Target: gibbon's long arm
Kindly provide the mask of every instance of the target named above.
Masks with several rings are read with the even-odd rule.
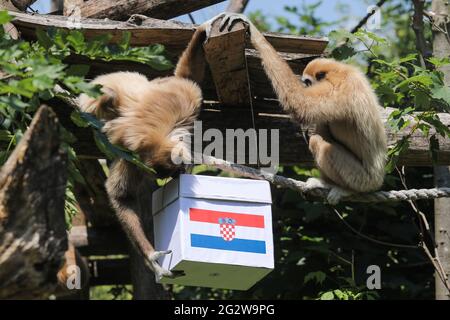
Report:
[[[196,30],[193,35],[187,47],[182,54],[179,60],[175,69],[174,75],[178,77],[186,78],[192,80],[197,83],[201,83],[204,77],[206,61],[203,49],[203,43],[206,39],[206,25],[200,25]]]
[[[221,29],[225,26],[230,26],[235,20],[242,20],[249,25],[250,30],[251,42],[255,48],[260,54],[263,66],[268,77],[284,109],[293,115],[296,120],[308,122],[324,122],[338,118],[342,115],[342,110],[331,107],[336,104],[333,100],[333,86],[328,83],[318,83],[311,87],[305,88],[286,62],[279,56],[277,52],[261,33],[245,16],[239,15],[225,15],[222,21]]]
[[[302,120],[308,122],[321,122],[335,119],[340,116],[340,112],[336,113],[340,109],[331,107],[335,103],[330,103],[330,99],[333,99],[332,93],[334,88],[328,83],[318,83],[311,87],[305,88],[286,62],[281,58],[277,52],[256,27],[250,23],[250,31],[251,41],[253,45],[260,54],[264,68],[282,105],[286,110],[294,115],[296,119]]]

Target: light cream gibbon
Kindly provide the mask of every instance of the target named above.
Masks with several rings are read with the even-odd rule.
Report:
[[[202,93],[198,84],[204,78],[205,60],[202,45],[206,38],[206,25],[201,25],[195,32],[188,46],[180,58],[173,76],[151,80],[140,74],[127,72],[118,72],[99,76],[92,82],[102,85],[103,96],[94,99],[82,94],[79,98],[79,104],[82,111],[92,113],[105,122],[103,129],[110,141],[137,153],[146,164],[154,168],[160,176],[168,176],[179,167],[172,160],[172,152],[177,145],[179,150],[180,141],[190,135],[190,129],[199,112],[202,101]],[[121,158],[112,163],[106,185],[107,193],[120,223],[132,243],[143,256],[149,268],[159,277],[175,277],[183,274],[163,269],[156,260],[171,251],[157,252],[145,235],[141,221],[135,210],[137,203],[137,195],[146,180],[145,173]]]
[[[328,198],[328,203],[335,204],[342,198],[356,192],[370,192],[380,188],[384,180],[387,149],[387,141],[384,127],[380,115],[380,106],[377,98],[364,74],[355,67],[329,59],[316,59],[309,63],[303,73],[302,83],[266,39],[244,15],[234,14],[221,14],[216,19],[223,17],[220,29],[229,28],[237,21],[242,21],[248,24],[252,44],[260,54],[264,68],[283,107],[296,122],[317,124],[316,134],[310,137],[309,146],[321,175],[322,180],[312,178],[307,181],[307,188],[326,187],[331,188]]]

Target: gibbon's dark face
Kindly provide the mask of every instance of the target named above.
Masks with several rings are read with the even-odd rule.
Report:
[[[348,72],[349,68],[348,66],[342,63],[336,61],[332,59],[319,58],[312,61],[307,65],[303,73],[302,79],[305,86],[310,86],[320,82],[327,81],[332,83],[336,83],[342,81],[345,77]]]
[[[302,81],[306,87],[309,87],[316,83],[326,79],[327,75],[327,71],[318,71],[317,73],[313,75],[305,74],[302,77]]]

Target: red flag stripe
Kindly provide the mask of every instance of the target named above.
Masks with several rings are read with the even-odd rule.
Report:
[[[236,226],[240,226],[260,228],[264,228],[264,216],[260,215],[225,212],[216,211],[201,209],[194,208],[190,208],[190,220],[200,222],[214,223],[219,224],[219,218],[230,218],[236,220]]]

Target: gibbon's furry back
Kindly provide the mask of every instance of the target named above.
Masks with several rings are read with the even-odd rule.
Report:
[[[82,111],[92,113],[105,122],[103,130],[111,141],[137,153],[146,164],[155,169],[158,177],[167,177],[175,173],[182,166],[172,160],[172,152],[176,156],[187,151],[187,137],[195,119],[199,112],[202,100],[202,95],[199,85],[203,79],[206,62],[203,47],[210,25],[206,23],[197,27],[185,49],[178,60],[173,76],[151,80],[138,73],[118,72],[97,77],[93,82],[102,85],[103,95],[95,100],[83,94],[78,99]],[[154,272],[157,279],[164,277],[172,278],[183,275],[182,270],[172,271],[162,268],[158,263],[159,257],[170,254],[170,250],[157,252],[147,237],[140,216],[145,213],[139,200],[142,192],[147,192],[156,178],[123,159],[115,159],[111,165],[105,185],[111,205],[117,218],[132,244],[142,256],[147,267]]]
[[[82,111],[95,114],[99,119],[106,121],[103,130],[113,144],[117,144],[139,154],[142,159],[149,165],[155,167],[170,167],[172,149],[185,137],[189,135],[189,131],[200,109],[202,98],[201,90],[197,84],[190,80],[175,76],[155,79],[149,82],[145,76],[138,73],[124,72],[117,72],[97,77],[92,82],[103,86],[104,95],[96,99],[91,98],[84,94],[80,96],[79,103]]]

